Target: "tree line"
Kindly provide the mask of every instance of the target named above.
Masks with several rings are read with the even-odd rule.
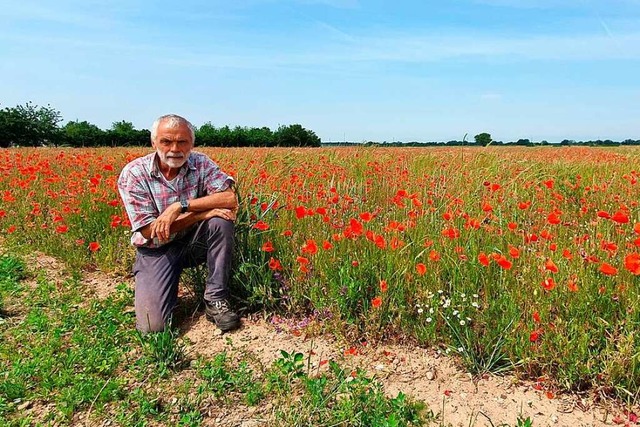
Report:
[[[104,130],[86,121],[70,121],[60,127],[63,120],[61,113],[50,106],[39,106],[32,103],[11,107],[6,107],[0,110],[0,147],[5,148],[13,146],[59,146],[82,147],[117,146],[144,146],[150,144],[150,131],[146,129],[136,129],[132,123],[124,120],[112,123],[111,128]],[[286,126],[282,125],[274,131],[267,127],[253,128],[236,126],[232,129],[228,126],[216,127],[209,122],[195,129],[197,146],[224,147],[316,147],[321,145],[321,140],[314,132],[296,124]]]
[[[609,139],[601,140],[602,139],[581,141],[565,139],[559,142],[550,142],[545,140],[539,141],[532,141],[526,138],[522,138],[514,141],[509,141],[505,142],[497,140],[493,140],[491,134],[484,132],[474,136],[474,140],[470,141],[465,138],[461,140],[451,140],[446,142],[432,141],[425,142],[413,141],[408,142],[396,141],[389,142],[385,141],[381,142],[367,141],[363,143],[349,142],[324,142],[323,145],[336,146],[364,145],[369,146],[400,147],[458,146],[526,146],[530,147],[537,146],[611,146],[640,145],[640,139],[626,139],[622,141],[614,141]]]
[[[79,147],[120,146],[144,146],[150,143],[150,132],[146,129],[136,129],[132,123],[124,120],[113,123],[109,129],[104,130],[86,121],[70,121],[61,127],[62,117],[61,113],[50,106],[38,106],[28,102],[24,105],[0,109],[0,147],[4,148],[14,146],[41,146],[45,145]],[[525,138],[506,142],[493,140],[491,135],[485,132],[475,135],[473,141],[461,140],[420,142],[416,141],[404,142],[400,141],[386,142],[322,142],[314,132],[296,124],[286,126],[282,125],[274,131],[267,127],[215,127],[210,121],[195,129],[197,145],[212,147],[317,147],[321,145],[359,145],[413,147],[436,146],[536,146],[553,145],[568,146],[572,145],[601,146],[640,145],[640,140],[627,139],[623,141],[599,140],[578,141],[565,139],[556,144],[545,141],[536,142]]]

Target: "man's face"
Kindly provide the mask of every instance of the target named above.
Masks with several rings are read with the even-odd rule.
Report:
[[[190,152],[193,147],[193,142],[189,128],[186,124],[181,123],[177,126],[169,127],[166,120],[158,124],[156,139],[152,142],[152,146],[156,149],[157,153],[162,164],[172,169],[176,169],[182,167],[189,157]]]

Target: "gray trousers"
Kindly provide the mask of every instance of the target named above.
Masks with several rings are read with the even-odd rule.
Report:
[[[204,300],[210,302],[228,298],[228,284],[233,252],[234,234],[234,223],[217,217],[196,224],[195,229],[186,235],[159,248],[138,248],[133,273],[135,277],[135,306],[137,329],[143,332],[163,331],[170,318],[177,301],[179,277],[184,268],[192,267],[206,262],[208,270],[204,295]]]

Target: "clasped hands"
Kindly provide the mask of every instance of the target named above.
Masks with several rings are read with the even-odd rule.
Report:
[[[159,241],[168,241],[172,233],[171,227],[175,222],[190,217],[192,220],[188,222],[187,226],[200,221],[207,220],[214,217],[219,217],[231,221],[236,221],[237,208],[233,209],[223,208],[213,208],[205,211],[195,212],[188,212],[181,215],[181,206],[178,202],[171,205],[157,217],[155,221],[150,224],[150,239],[158,238]],[[180,229],[172,231],[175,232],[187,227],[180,227]]]

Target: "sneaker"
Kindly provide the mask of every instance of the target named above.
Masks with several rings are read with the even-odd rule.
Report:
[[[224,332],[230,331],[240,327],[240,317],[231,309],[227,300],[219,300],[212,302],[205,302],[205,313],[208,320],[216,324],[219,329]]]

